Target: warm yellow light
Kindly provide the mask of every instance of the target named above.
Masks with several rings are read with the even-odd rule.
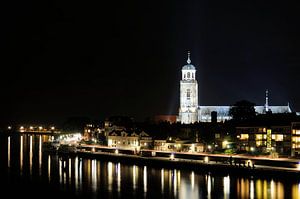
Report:
[[[23,130],[25,128],[22,126],[21,125],[20,130]]]
[[[8,126],[8,130],[11,130],[13,128],[10,126]]]
[[[173,152],[170,156],[170,159],[173,160],[174,160],[174,157],[175,159]]]
[[[51,130],[55,130],[55,127],[53,126],[52,125]]]
[[[209,157],[207,156],[204,157],[204,162],[207,163],[209,162]]]
[[[39,130],[42,130],[44,128],[41,126],[39,126]]]
[[[119,152],[117,148],[115,151],[115,154],[118,154]]]
[[[33,126],[30,126],[30,130],[33,130]]]

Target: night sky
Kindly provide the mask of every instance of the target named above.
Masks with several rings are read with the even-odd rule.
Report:
[[[242,98],[263,106],[265,89],[269,89],[270,105],[285,105],[289,102],[294,111],[300,111],[300,94],[299,90],[300,80],[300,49],[299,6],[283,1],[279,3],[275,1],[191,1],[134,1],[95,3],[87,1],[25,1],[17,0],[4,2],[1,6],[1,23],[0,44],[1,52],[1,84],[0,123],[15,122],[29,122],[38,123],[62,121],[71,116],[85,116],[95,119],[101,119],[113,115],[128,115],[140,120],[159,114],[177,114],[179,103],[179,84],[182,66],[186,63],[187,51],[191,50],[191,59],[197,70],[197,77],[199,88],[199,105],[231,105]]]

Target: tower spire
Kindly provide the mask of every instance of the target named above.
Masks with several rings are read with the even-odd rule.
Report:
[[[266,90],[265,103],[265,111],[267,112],[269,110],[268,97],[268,90]]]
[[[187,63],[190,64],[191,64],[190,53],[190,51],[188,51],[188,56]]]

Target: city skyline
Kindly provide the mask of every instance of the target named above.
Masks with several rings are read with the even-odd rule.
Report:
[[[191,58],[197,70],[196,76],[199,84],[199,105],[230,105],[239,100],[246,99],[263,106],[265,98],[264,93],[267,88],[270,92],[270,105],[290,104],[293,111],[300,111],[300,97],[297,91],[299,83],[299,53],[297,4],[292,10],[288,5],[273,2],[272,6],[265,2],[256,3],[242,2],[220,2],[216,5],[208,2],[191,1],[187,2],[161,3],[157,4],[153,2],[146,4],[133,3],[102,6],[94,6],[83,2],[69,6],[68,2],[55,3],[48,5],[41,3],[26,4],[20,1],[16,6],[8,2],[3,13],[8,19],[3,26],[1,49],[5,52],[1,61],[3,78],[0,79],[3,96],[1,100],[1,123],[13,121],[24,122],[36,121],[41,122],[58,122],[72,116],[86,116],[96,119],[102,119],[111,115],[128,115],[140,120],[159,114],[177,114],[179,105],[179,91],[180,69],[186,62],[186,52],[191,50]]]

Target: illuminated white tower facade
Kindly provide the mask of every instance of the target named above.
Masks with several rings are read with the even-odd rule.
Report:
[[[196,71],[195,67],[191,64],[190,54],[188,51],[188,55],[187,64],[183,66],[182,71],[182,79],[180,82],[180,101],[179,116],[178,120],[183,124],[190,124],[198,121],[198,86],[196,78]]]

